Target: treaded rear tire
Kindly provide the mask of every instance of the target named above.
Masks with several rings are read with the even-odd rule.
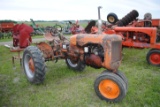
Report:
[[[68,58],[66,59],[65,60],[68,67],[69,68],[75,71],[77,71],[82,72],[85,68],[86,64],[85,66],[85,62],[84,64],[83,62],[79,60],[75,63],[74,63]]]
[[[24,71],[27,78],[29,82],[35,84],[39,84],[43,82],[45,77],[46,68],[45,63],[45,58],[44,60],[43,54],[38,47],[34,46],[31,46],[27,47],[24,51],[22,61]]]

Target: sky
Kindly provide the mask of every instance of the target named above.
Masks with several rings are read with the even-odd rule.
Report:
[[[143,18],[145,13],[149,13],[148,12],[152,14],[152,18],[160,18],[160,0],[0,0],[0,20],[8,20],[25,21],[29,21],[30,19],[31,18],[35,20],[60,20],[58,21],[65,20],[82,20],[86,19],[87,20],[94,19],[98,19],[98,6],[102,6],[101,13],[101,19],[103,20],[107,20],[106,18],[108,14],[112,12],[117,14],[118,18],[120,19],[128,13],[134,9],[138,11],[139,13],[139,17],[137,18],[141,19]]]

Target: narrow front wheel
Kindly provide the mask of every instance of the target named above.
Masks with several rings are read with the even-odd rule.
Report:
[[[117,74],[110,72],[105,72],[107,73],[103,73],[99,76],[98,76],[96,80],[95,79],[94,88],[96,93],[99,98],[108,102],[118,102],[122,100],[125,96],[127,91],[125,84],[125,83],[122,78],[120,78]]]

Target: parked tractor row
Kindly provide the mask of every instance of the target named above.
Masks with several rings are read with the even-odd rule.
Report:
[[[55,29],[53,28],[60,29],[58,30],[64,34],[75,34],[81,32],[85,31],[84,30],[84,28],[83,27],[79,25],[78,20],[74,23],[75,22],[67,21],[64,23],[63,21],[63,24],[59,23],[57,23],[52,26],[41,27],[37,24],[35,22],[33,19],[30,19],[32,24],[31,23],[31,27],[35,30],[32,32],[32,35],[42,35],[46,32],[51,29]]]

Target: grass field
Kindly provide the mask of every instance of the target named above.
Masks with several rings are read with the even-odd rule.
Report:
[[[19,60],[15,60],[16,67],[13,67],[11,57],[17,53],[11,53],[5,46],[0,46],[0,107],[160,107],[160,70],[158,67],[154,67],[147,64],[146,60],[145,60],[148,49],[141,49],[124,48],[123,52],[124,54],[122,63],[119,69],[121,71],[125,74],[128,79],[129,84],[129,88],[126,96],[121,102],[113,104],[114,103],[108,103],[98,98],[94,91],[93,83],[96,78],[104,69],[94,69],[90,67],[86,67],[86,69],[82,73],[71,71],[73,70],[68,69],[64,61],[65,60],[61,60],[56,63],[52,62],[46,62],[47,67],[47,71],[45,80],[43,84],[39,85],[33,85],[28,82],[26,78],[22,68],[21,69]]]
[[[12,41],[12,37],[8,38],[2,39],[0,39],[0,42],[5,42]],[[32,36],[32,39],[39,38],[44,38],[43,35],[36,35]]]
[[[61,22],[45,21],[43,22],[35,21],[35,25],[36,24],[40,27],[53,26],[57,24],[63,26],[61,27],[67,26],[66,23],[66,22],[61,23]],[[80,25],[84,27],[87,25],[87,22],[79,22]],[[30,25],[32,25],[32,22],[30,21],[28,22],[18,22],[20,23],[24,23]],[[76,22],[71,22],[74,23]]]

